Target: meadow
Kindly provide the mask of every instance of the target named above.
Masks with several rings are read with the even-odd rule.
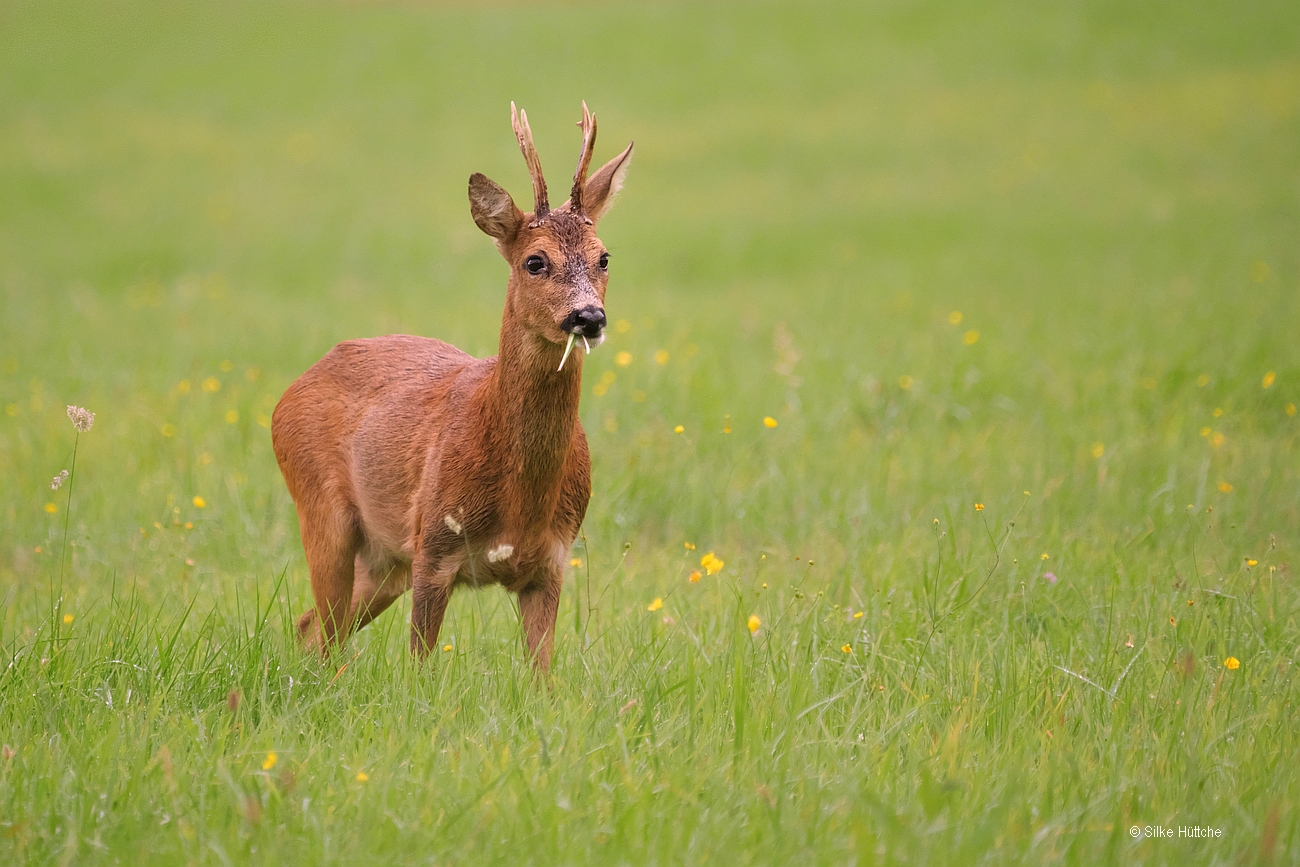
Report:
[[[1300,864],[1297,680],[1300,514],[1300,13],[1294,3],[941,2],[671,3],[7,2],[0,6],[0,852],[3,863],[944,864]],[[587,359],[581,413],[592,449],[594,493],[564,592],[550,684],[529,670],[512,599],[496,589],[455,595],[435,658],[421,668],[408,658],[409,598],[323,663],[295,647],[291,622],[311,601],[295,514],[270,448],[269,414],[286,386],[340,339],[399,332],[441,337],[478,356],[495,353],[507,267],[469,218],[465,179],[480,170],[528,202],[528,176],[509,127],[510,100],[528,110],[544,167],[560,188],[573,169],[581,99],[600,116],[597,164],[637,141],[626,189],[599,231],[611,252],[610,339]],[[90,430],[74,430],[66,405],[96,413]]]

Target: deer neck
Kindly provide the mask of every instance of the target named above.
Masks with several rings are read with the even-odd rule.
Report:
[[[556,371],[562,349],[526,331],[508,311],[502,326],[497,364],[487,385],[487,413],[491,420],[493,459],[506,475],[505,488],[517,494],[516,513],[526,524],[549,521],[558,500],[564,471],[576,427],[581,385],[582,353],[575,351],[569,356],[562,371]]]

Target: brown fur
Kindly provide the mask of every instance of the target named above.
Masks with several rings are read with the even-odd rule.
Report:
[[[633,148],[629,148],[596,173],[585,194],[585,214],[574,213],[570,202],[541,216],[522,213],[503,189],[477,173],[470,180],[471,211],[476,223],[493,238],[511,268],[497,356],[478,360],[442,341],[400,334],[340,343],[289,387],[273,413],[272,438],[277,459],[296,507],[316,605],[297,620],[301,640],[323,651],[362,627],[413,587],[411,651],[422,659],[436,644],[447,603],[455,586],[498,584],[517,594],[529,654],[543,671],[549,666],[564,567],[590,498],[590,464],[585,436],[578,418],[582,362],[580,347],[557,372],[568,335],[560,325],[573,310],[603,306],[608,274],[597,265],[604,250],[591,223],[606,211],[619,187]],[[539,254],[550,264],[545,274],[529,274],[523,262]],[[531,168],[537,163],[530,132],[519,140]]]

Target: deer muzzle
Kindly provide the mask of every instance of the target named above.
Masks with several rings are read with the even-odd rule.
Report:
[[[567,334],[572,334],[592,340],[600,337],[606,325],[605,311],[601,307],[589,306],[572,311],[565,319],[561,325],[562,330]]]

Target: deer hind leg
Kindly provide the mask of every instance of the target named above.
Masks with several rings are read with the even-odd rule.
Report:
[[[519,592],[519,608],[529,655],[538,671],[546,672],[550,665],[562,583],[559,579],[544,578]]]
[[[311,578],[314,607],[298,618],[297,627],[300,639],[307,647],[323,652],[332,644],[341,644],[349,633],[356,555],[360,545],[360,531],[355,518],[344,507],[311,515],[300,507],[298,511],[302,538]]]

